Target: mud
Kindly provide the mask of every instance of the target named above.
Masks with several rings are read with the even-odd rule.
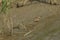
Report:
[[[43,3],[38,3],[37,1],[37,3],[29,5],[30,6],[19,7],[21,8],[14,8],[16,7],[9,9],[8,14],[9,12],[9,17],[11,17],[13,21],[13,27],[15,27],[13,31],[13,35],[11,36],[6,36],[2,35],[4,36],[0,36],[0,40],[60,40],[60,5],[51,5]],[[3,26],[3,22],[2,15],[0,17],[0,26],[2,27]],[[35,20],[38,19],[38,21]],[[0,29],[1,29],[1,28],[0,27]]]

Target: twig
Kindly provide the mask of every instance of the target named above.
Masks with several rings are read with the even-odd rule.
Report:
[[[33,31],[30,31],[25,34],[24,33],[24,37],[25,37],[31,33]]]

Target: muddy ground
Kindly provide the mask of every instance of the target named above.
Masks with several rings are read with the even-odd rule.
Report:
[[[14,28],[13,32],[13,36],[2,36],[1,35],[0,40],[60,40],[60,5],[53,5],[42,3],[36,3],[26,6],[18,8],[14,8],[16,7],[9,9],[9,10],[8,14],[9,12],[9,17],[11,17],[13,21],[13,27],[17,27],[15,28]],[[0,16],[0,26],[3,26],[2,18],[1,17],[3,16]],[[20,28],[18,28],[19,25]]]

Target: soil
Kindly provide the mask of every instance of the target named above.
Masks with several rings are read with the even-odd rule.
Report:
[[[16,7],[9,9],[8,14],[9,12],[9,17],[13,18],[12,19],[14,29],[13,30],[13,36],[2,36],[1,35],[0,40],[60,40],[60,5],[53,5],[42,3],[32,3],[34,4],[24,6],[22,7],[16,8]],[[0,15],[0,26],[2,27],[3,26],[3,22],[2,15]],[[1,29],[1,28],[0,27],[0,29]]]

